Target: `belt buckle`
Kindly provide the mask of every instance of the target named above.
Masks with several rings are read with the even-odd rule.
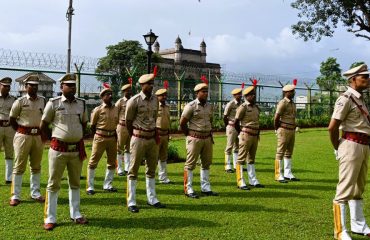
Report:
[[[37,134],[38,133],[38,129],[36,128],[31,129],[31,132],[29,133],[33,134]]]
[[[69,150],[67,151],[71,151],[76,150],[76,145],[68,145],[67,149]]]

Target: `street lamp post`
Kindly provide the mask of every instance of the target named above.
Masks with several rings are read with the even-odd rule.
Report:
[[[143,36],[147,45],[148,45],[147,56],[148,54],[147,63],[147,73],[149,74],[151,71],[151,57],[153,52],[152,50],[152,46],[158,37],[152,31],[152,29],[150,29],[150,32],[144,35]]]
[[[72,15],[74,15],[74,8],[73,10],[72,4],[73,0],[69,0],[69,6],[67,10],[66,16],[68,23],[69,21],[68,34],[68,42],[67,59],[67,68],[66,72],[69,73],[70,73],[71,57],[71,40],[72,22]]]

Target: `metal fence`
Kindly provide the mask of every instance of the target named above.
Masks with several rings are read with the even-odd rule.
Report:
[[[278,77],[250,74],[237,75],[223,72],[219,76],[215,75],[210,75],[208,80],[210,85],[209,98],[209,102],[214,108],[214,117],[221,119],[223,114],[223,110],[228,101],[230,101],[232,97],[230,93],[232,89],[240,87],[243,81],[246,87],[251,85],[251,79],[257,78],[259,82],[257,88],[257,103],[261,109],[261,113],[263,117],[272,118],[277,104],[282,97],[282,84],[288,83],[283,79]],[[297,86],[295,100],[297,107],[297,119],[304,119],[319,118],[325,116],[330,116],[335,100],[341,92],[345,91],[345,86],[336,91],[323,91],[316,87],[312,83],[304,84],[299,82]],[[198,79],[182,79],[177,77],[175,72],[172,77],[170,76],[159,75],[155,82],[155,90],[163,87],[164,80],[169,82],[169,88],[168,101],[171,111],[171,115],[175,120],[180,116],[185,104],[194,99],[195,97],[193,89],[196,84],[202,82]],[[100,103],[99,93],[102,88],[102,81],[107,82],[111,82],[112,75],[108,74],[97,74],[85,72],[79,72],[79,79],[78,96],[86,100],[89,111]],[[52,86],[53,96],[57,96],[60,91],[60,86],[57,80],[65,74],[63,71],[50,71],[30,69],[4,68],[0,68],[0,77],[8,76],[15,80],[30,72],[40,72],[57,81]],[[19,83],[13,80],[11,91],[11,95],[20,96],[19,87]],[[139,91],[138,79],[134,79],[134,90]],[[364,95],[366,103],[369,103],[369,93],[367,90]]]

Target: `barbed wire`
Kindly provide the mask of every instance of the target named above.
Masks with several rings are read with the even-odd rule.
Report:
[[[43,53],[22,51],[16,50],[12,50],[0,48],[0,66],[35,69],[48,70],[65,70],[67,63],[67,59],[66,55],[61,54]],[[90,57],[82,56],[72,56],[71,64],[75,64],[79,65],[83,64],[81,71],[90,73],[94,72],[98,65],[99,59]]]

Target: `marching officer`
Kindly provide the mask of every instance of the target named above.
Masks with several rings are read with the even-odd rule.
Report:
[[[275,162],[275,180],[281,183],[287,183],[286,179],[287,180],[294,181],[299,181],[299,179],[294,176],[292,172],[292,156],[294,147],[295,139],[295,131],[296,125],[295,121],[296,115],[296,107],[293,100],[295,93],[296,80],[294,80],[294,84],[289,84],[283,87],[283,92],[284,98],[279,102],[277,106],[276,111],[274,118],[274,126],[277,136],[277,148]]]
[[[236,168],[236,164],[238,157],[238,133],[235,128],[235,119],[236,109],[241,105],[242,93],[242,88],[237,88],[232,90],[231,94],[233,95],[234,99],[226,104],[224,112],[224,116],[223,120],[226,127],[227,145],[225,151],[225,171],[228,173],[233,173]],[[233,161],[233,165],[231,165],[231,161]],[[233,151],[233,155],[231,155],[232,153]]]
[[[158,101],[156,97],[152,95],[155,75],[153,74],[145,74],[138,79],[142,89],[141,92],[137,94],[128,100],[125,115],[127,128],[131,137],[130,146],[130,151],[131,157],[127,185],[127,205],[129,211],[135,213],[139,212],[136,202],[136,191],[138,172],[141,163],[145,158],[146,170],[146,182],[147,204],[156,208],[162,208],[166,207],[157,199],[155,188],[155,171],[157,166],[158,156],[158,149],[159,139],[156,130],[156,122],[158,111]]]
[[[9,94],[11,86],[12,80],[10,77],[5,77],[0,80],[0,148],[4,145],[5,159],[5,183],[9,185],[12,181],[13,161],[14,150],[13,145],[13,141],[15,133],[14,129],[10,126],[9,121],[9,116],[12,105],[17,98]]]
[[[240,132],[239,137],[239,150],[238,159],[236,167],[237,185],[239,189],[244,190],[249,190],[249,187],[246,185],[243,173],[243,166],[247,160],[247,169],[249,184],[257,188],[263,188],[264,186],[260,184],[256,176],[255,167],[255,158],[258,145],[260,129],[259,131],[259,115],[260,111],[258,107],[255,103],[256,95],[255,86],[250,86],[243,91],[243,95],[245,98],[245,102],[238,108],[236,113],[235,120],[236,131]]]
[[[166,103],[167,95],[167,89],[163,88],[156,91],[155,95],[157,96],[159,103],[159,107],[158,116],[156,121],[156,125],[157,131],[160,137],[159,151],[158,158],[159,158],[158,163],[158,177],[160,182],[166,184],[172,183],[171,182],[167,175],[167,170],[168,148],[169,139],[170,119],[170,114],[169,107]]]
[[[200,156],[201,162],[200,180],[201,184],[201,193],[207,196],[218,196],[218,193],[212,191],[209,179],[209,170],[212,163],[213,148],[212,127],[212,107],[207,103],[208,93],[208,84],[204,83],[200,83],[195,86],[194,90],[197,98],[186,105],[182,114],[180,121],[180,126],[186,137],[186,145],[187,155],[184,170],[184,192],[187,197],[194,198],[199,198],[199,196],[194,192],[192,184],[193,180],[193,171],[195,168],[198,157]]]
[[[333,146],[336,158],[339,162],[339,178],[336,190],[336,194],[333,200],[334,220],[334,238],[338,239],[347,240],[351,238],[346,228],[346,206],[348,202],[350,211],[351,227],[352,233],[370,237],[370,229],[366,223],[363,211],[363,203],[362,196],[364,192],[367,179],[368,165],[368,161],[370,152],[369,148],[370,124],[369,112],[363,98],[362,91],[368,89],[369,85],[369,73],[367,65],[363,64],[349,70],[343,74],[349,80],[349,86],[346,92],[338,98],[335,104],[334,111],[328,128],[330,135],[330,139]],[[340,128],[342,132],[341,139],[339,133]]]
[[[115,105],[118,109],[119,118],[119,122],[117,126],[117,137],[118,135],[117,144],[117,173],[119,176],[123,176],[127,175],[130,161],[130,137],[127,130],[125,120],[125,114],[127,102],[130,98],[132,94],[131,84],[125,84],[121,89],[123,97],[118,100]],[[122,162],[124,162],[124,166],[122,168]]]
[[[51,230],[55,228],[57,220],[57,205],[58,195],[61,185],[61,178],[66,167],[68,172],[70,219],[77,224],[88,224],[87,219],[82,216],[80,212],[80,178],[83,162],[86,157],[86,154],[83,139],[83,132],[86,128],[87,122],[88,121],[85,101],[79,98],[75,98],[77,74],[67,74],[59,79],[62,95],[55,98],[50,99],[46,105],[40,127],[43,133],[44,141],[49,134],[49,126],[51,123],[52,129],[50,146],[48,155],[49,165],[49,176],[46,195],[44,225],[44,230]]]
[[[107,154],[107,167],[103,187],[104,190],[108,192],[117,192],[117,189],[112,186],[112,184],[116,167],[117,143],[117,137],[116,130],[118,122],[118,109],[112,102],[112,89],[108,88],[104,88],[100,94],[102,100],[102,104],[94,109],[91,114],[91,128],[94,133],[94,136],[91,156],[89,161],[87,170],[88,174],[87,183],[87,194],[91,195],[95,194],[94,183],[95,171],[105,150]]]
[[[41,163],[44,145],[41,138],[40,125],[45,103],[44,97],[37,95],[39,80],[38,74],[30,74],[24,81],[27,94],[17,99],[12,106],[10,113],[10,124],[16,132],[13,142],[15,156],[15,160],[13,170],[13,178],[11,190],[11,198],[9,204],[12,206],[17,206],[20,202],[21,198],[22,178],[27,166],[27,161],[29,157],[31,174],[30,179],[30,184],[31,198],[38,202],[43,203],[45,200],[40,191],[40,179]]]

